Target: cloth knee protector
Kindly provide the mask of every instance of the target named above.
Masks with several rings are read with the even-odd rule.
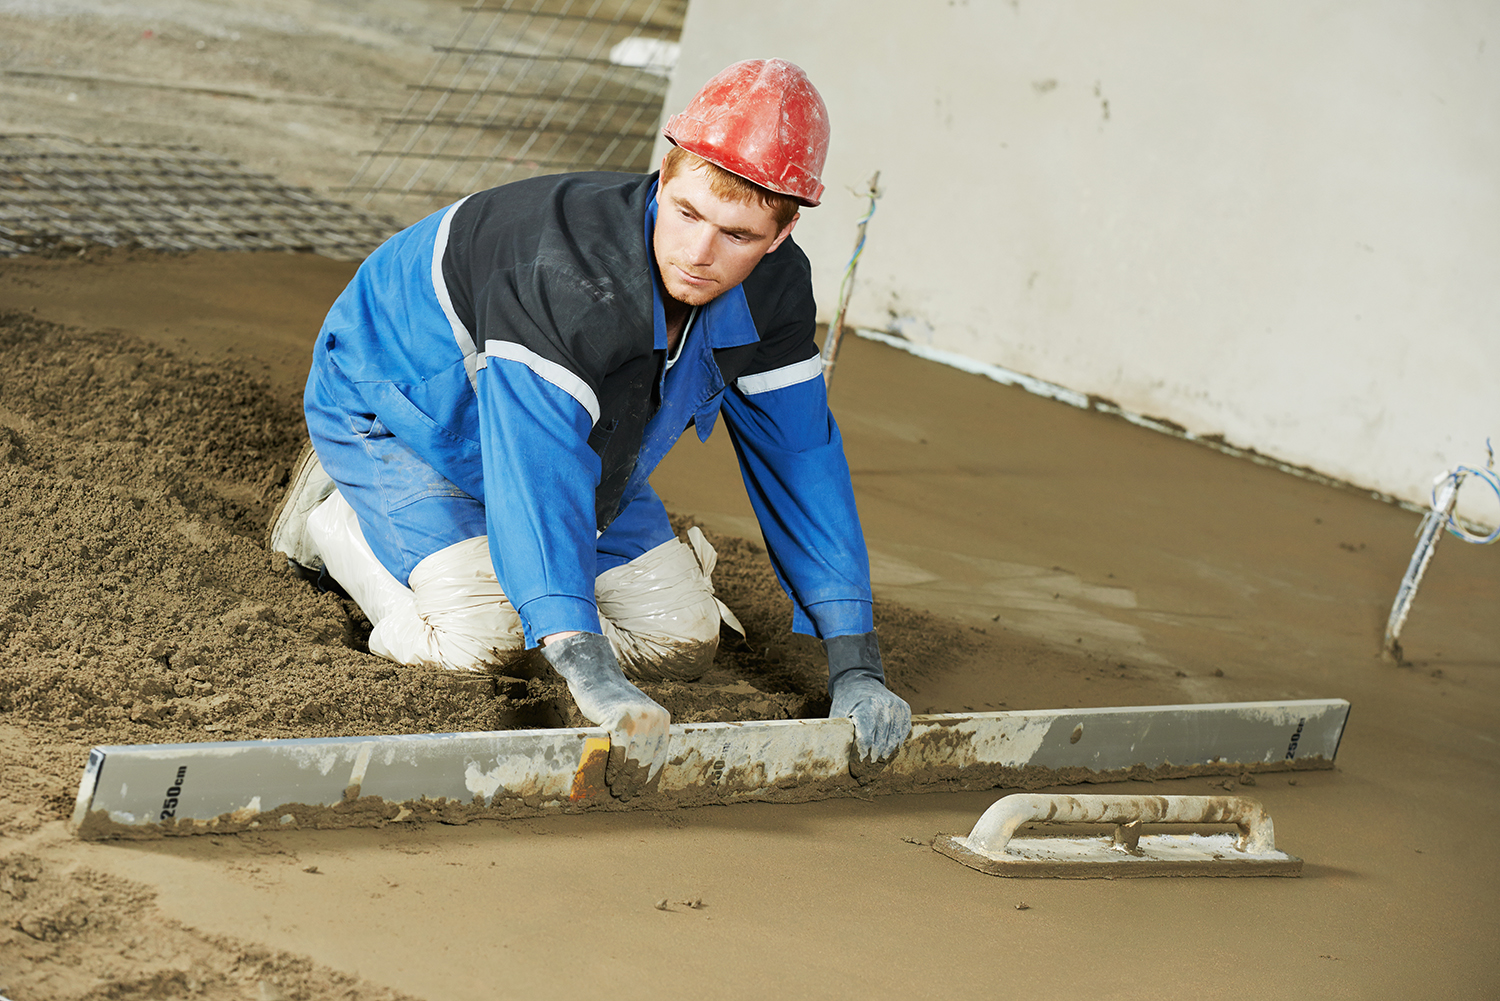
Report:
[[[409,611],[413,604],[411,592],[398,581],[376,557],[365,539],[354,511],[339,491],[335,490],[313,510],[307,519],[307,532],[314,543],[327,571],[351,597],[374,625],[394,615]]]
[[[415,610],[445,666],[472,669],[503,668],[525,655],[525,641],[521,621],[495,576],[487,536],[478,536],[447,547],[421,560],[410,574],[409,584],[415,600]]]
[[[499,587],[490,562],[487,538],[481,536],[444,548],[422,560],[412,572],[409,587],[402,585],[380,562],[366,541],[353,510],[337,491],[308,518],[308,528],[317,543],[329,574],[345,589],[373,624],[368,646],[374,654],[401,664],[473,671],[505,666],[524,653],[524,641],[518,617]]]
[[[605,572],[596,580],[596,596],[604,634],[610,641],[625,674],[632,679],[648,681],[692,681],[702,676],[711,666],[718,644],[720,625],[725,622],[743,635],[743,630],[734,614],[714,596],[711,575],[717,555],[698,527],[688,531],[688,543],[673,538],[628,563]]]

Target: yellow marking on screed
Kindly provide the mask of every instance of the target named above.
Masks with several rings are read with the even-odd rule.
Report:
[[[593,798],[607,792],[605,775],[611,741],[606,737],[587,737],[585,742],[579,765],[574,776],[569,799],[574,802]]]

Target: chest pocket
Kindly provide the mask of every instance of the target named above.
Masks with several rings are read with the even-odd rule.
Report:
[[[712,432],[721,406],[726,383],[720,366],[714,352],[704,351],[694,361],[701,370],[696,383],[690,421],[695,428],[700,441],[706,441]]]

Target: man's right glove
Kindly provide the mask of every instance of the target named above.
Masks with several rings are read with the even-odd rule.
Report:
[[[829,718],[848,717],[855,721],[856,755],[863,764],[889,760],[911,732],[911,713],[909,705],[886,687],[876,634],[872,632],[832,637],[825,640],[829,671],[829,690],[832,702]]]
[[[667,758],[670,718],[668,712],[625,678],[609,641],[597,633],[580,633],[541,646],[541,655],[566,682],[580,712],[591,722],[610,731],[611,747],[605,776],[612,794],[624,801],[650,790]]]

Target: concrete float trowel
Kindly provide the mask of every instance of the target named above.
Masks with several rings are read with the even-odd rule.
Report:
[[[847,718],[672,725],[669,759],[652,794],[626,802],[612,797],[604,779],[610,739],[603,728],[582,728],[95,747],[84,769],[72,822],[80,838],[115,838],[291,828],[373,826],[411,820],[450,822],[562,812],[695,806],[750,801],[794,802],[912,791],[1027,789],[1087,782],[1332,768],[1349,710],[1348,701],[1313,700],[925,715],[914,717],[912,734],[892,761],[872,771],[852,771],[853,726]]]
[[[972,868],[998,876],[1072,878],[1123,878],[1153,876],[1296,876],[1301,874],[1303,860],[1275,849],[1273,822],[1263,806],[1253,799],[1238,796],[1012,795],[997,800],[980,818],[968,836],[939,835],[932,848]],[[1115,825],[1112,835],[1075,837],[1045,836],[1015,837],[1023,825],[1038,824]],[[1238,833],[1142,834],[1144,824],[1234,826]]]

